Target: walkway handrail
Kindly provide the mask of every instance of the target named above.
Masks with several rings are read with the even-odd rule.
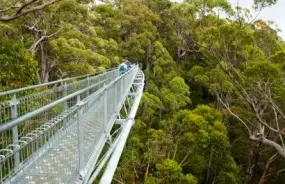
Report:
[[[40,108],[33,111],[17,118],[15,119],[13,119],[8,122],[4,124],[0,125],[0,133],[1,133],[20,124],[21,123],[47,110],[52,108],[61,103],[74,97],[78,96],[78,95],[83,93],[90,89],[94,88],[94,87],[107,81],[108,80],[105,80],[100,82],[83,89],[71,94],[53,102]],[[115,79],[115,81],[127,74],[126,73],[122,75]],[[105,87],[107,88],[112,84],[111,82],[110,84]],[[136,67],[133,67],[129,70],[132,70]]]
[[[49,82],[36,85],[33,85],[22,88],[16,89],[11,90],[3,92],[0,92],[0,97],[2,96],[9,95],[24,91],[46,86],[59,83],[64,82],[66,82],[72,80],[79,79],[92,76],[100,74],[106,72],[116,69],[117,68],[113,68],[103,71],[93,73],[80,76],[68,78],[55,81],[53,81]]]
[[[131,129],[135,122],[134,118],[135,118],[137,110],[139,106],[140,101],[143,93],[144,83],[144,78],[141,82],[141,86],[139,88],[137,92],[137,97],[136,97],[131,110],[128,117],[127,121],[124,125],[124,127],[121,133],[119,139],[118,137],[118,142],[115,148],[104,173],[100,181],[100,184],[110,184],[112,181],[114,175],[122,153],[124,148],[129,134]],[[91,178],[92,183],[93,182],[95,178]]]

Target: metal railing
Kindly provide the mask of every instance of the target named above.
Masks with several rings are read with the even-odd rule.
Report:
[[[126,98],[138,71],[138,66],[135,66],[126,73],[120,76],[117,69],[97,75],[91,75],[69,79],[67,79],[62,83],[63,80],[17,90],[13,90],[9,92],[0,93],[3,99],[12,98],[11,100],[0,102],[0,182],[23,183],[42,183],[46,182],[55,183],[72,183],[79,175],[84,176],[95,160],[97,160],[101,152],[106,141],[106,136],[111,130],[118,114]],[[60,83],[63,85],[48,89],[38,92],[36,89],[41,87]],[[35,92],[28,95],[22,96],[28,90],[32,90]],[[42,173],[50,173],[46,176]],[[21,97],[17,97],[19,92]]]
[[[101,88],[103,84],[112,80],[119,76],[118,70],[113,70],[106,73],[96,74],[98,75],[92,74],[83,76],[42,84],[20,89],[18,89],[0,93],[0,96],[5,99],[10,99],[5,101],[0,102],[0,127],[7,127],[9,125],[13,125],[13,121],[19,117],[20,117],[43,107],[47,105],[68,95],[72,94],[85,88],[101,82],[101,84],[81,94],[81,99],[83,99],[89,95],[88,93],[93,92]],[[0,131],[0,149],[6,148],[8,144],[9,145],[14,143],[20,137],[26,134],[31,132],[40,126],[46,121],[49,120],[58,115],[68,108],[73,106],[77,103],[75,98],[71,98],[62,103],[58,104],[54,107],[37,114],[34,116],[29,118],[25,123],[21,123],[20,127],[16,128],[13,130],[3,132],[3,128]],[[40,88],[45,87],[52,84],[58,84],[64,82],[63,85],[49,89],[44,90],[39,92]],[[25,96],[20,96],[23,94],[29,94]]]

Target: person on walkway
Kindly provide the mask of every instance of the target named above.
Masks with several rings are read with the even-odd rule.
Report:
[[[123,62],[127,65],[127,69],[129,69],[133,66],[130,65],[132,65],[130,61],[129,62],[128,57],[127,57],[123,59]]]
[[[125,62],[121,63],[119,66],[119,70],[120,74],[122,74],[126,72],[127,70],[127,64],[126,66]]]

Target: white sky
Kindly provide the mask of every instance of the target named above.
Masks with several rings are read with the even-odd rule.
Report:
[[[257,18],[257,20],[260,19],[267,21],[268,20],[274,21],[277,24],[278,28],[282,30],[283,31],[279,33],[279,36],[283,38],[284,41],[285,39],[285,0],[278,0],[277,4],[276,4],[273,6],[263,9]],[[229,0],[230,3],[234,6],[238,5],[237,4],[237,2],[239,2],[239,6],[250,9],[253,16],[254,18],[258,13],[259,12],[255,12],[252,8],[253,2],[253,0]],[[172,0],[178,2],[182,2],[182,0]]]

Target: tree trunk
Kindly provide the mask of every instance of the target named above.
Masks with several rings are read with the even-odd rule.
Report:
[[[252,164],[251,164],[253,157],[253,155],[251,155],[251,158],[249,160],[248,166],[247,166],[245,175],[244,184],[248,184],[250,181],[252,177]]]
[[[277,154],[274,155],[270,158],[267,160],[262,176],[259,181],[259,184],[263,184],[267,183],[268,177],[268,173],[270,169],[270,165],[276,158]]]
[[[149,167],[150,165],[148,161],[146,172],[145,175],[147,178],[149,171]]]
[[[42,41],[40,44],[40,48],[39,59],[40,63],[39,64],[40,68],[39,70],[39,74],[40,80],[39,78],[40,83],[44,83],[48,82],[49,78],[50,65],[48,61],[47,54],[46,41]]]
[[[254,147],[252,151],[251,149],[251,152],[248,165],[246,171],[246,173],[244,183],[245,184],[253,183],[254,174],[255,168],[256,170],[256,165],[259,159],[259,149],[261,145],[260,143],[259,143],[257,148]]]
[[[207,175],[206,184],[208,184],[210,176],[210,170],[212,161],[213,151],[213,146],[211,146],[210,156],[208,166]]]
[[[266,163],[266,165],[263,172],[262,176],[259,181],[259,184],[265,184],[267,181],[268,177],[266,176],[268,172],[270,167],[270,164],[269,159]]]
[[[251,184],[255,183],[256,173],[257,175],[257,166],[259,161],[260,155],[260,151],[261,143],[259,143],[257,148],[254,152],[253,159],[254,163],[251,165],[253,166],[251,178],[250,182]]]
[[[181,63],[182,58],[185,56],[186,52],[182,47],[178,47],[177,50],[177,52],[178,62]]]

